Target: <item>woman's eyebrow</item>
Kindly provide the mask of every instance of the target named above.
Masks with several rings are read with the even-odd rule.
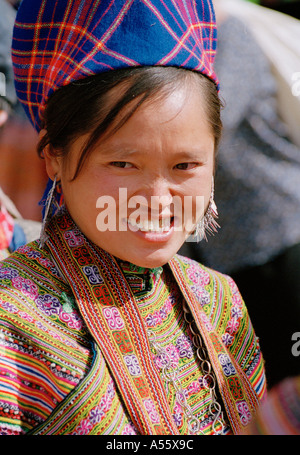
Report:
[[[104,145],[100,152],[102,155],[107,156],[111,158],[116,157],[144,156],[147,152],[147,154],[151,152],[150,150],[145,151],[143,150],[133,148],[121,147],[106,146]],[[196,150],[190,150],[192,151],[185,150],[181,150],[175,151],[172,155],[173,158],[182,160],[186,159],[190,160],[191,159],[198,160],[202,158],[204,153],[205,155],[205,150],[202,150],[200,147]]]
[[[142,155],[145,153],[144,152],[132,149],[121,148],[115,147],[106,147],[104,146],[99,153],[100,153],[104,156],[111,158],[121,158],[119,157],[127,158],[134,155]]]

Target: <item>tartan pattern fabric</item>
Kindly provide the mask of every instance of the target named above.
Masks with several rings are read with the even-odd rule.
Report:
[[[216,51],[217,33],[212,0],[97,0],[93,1],[79,0],[23,0],[17,14],[13,37],[12,54],[17,95],[33,125],[37,130],[41,129],[44,108],[49,96],[60,87],[82,78],[116,69],[140,66],[175,66],[197,71],[202,73],[218,84],[213,68],[213,62]]]

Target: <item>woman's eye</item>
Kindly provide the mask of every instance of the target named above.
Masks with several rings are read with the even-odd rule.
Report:
[[[132,164],[127,162],[119,161],[113,161],[115,162],[111,162],[110,164],[115,167],[122,168],[131,168],[132,166]]]
[[[183,170],[189,170],[195,168],[197,165],[197,163],[193,163],[195,162],[191,163],[180,163],[175,166],[176,169]]]

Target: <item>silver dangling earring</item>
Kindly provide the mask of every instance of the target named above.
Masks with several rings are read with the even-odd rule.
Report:
[[[208,241],[207,237],[207,233],[211,235],[217,232],[217,229],[220,227],[216,220],[218,217],[217,207],[214,200],[214,179],[212,179],[212,186],[210,198],[208,207],[204,216],[197,224],[195,230],[187,240],[187,241],[192,242],[199,242],[204,239]]]
[[[54,209],[55,208],[53,207],[58,208],[55,198],[55,193],[57,181],[57,176],[55,175],[52,185],[46,199],[45,206],[44,214],[42,223],[40,236],[39,243],[39,248],[42,248],[47,240],[47,236],[45,230],[46,230],[46,226],[53,213]]]

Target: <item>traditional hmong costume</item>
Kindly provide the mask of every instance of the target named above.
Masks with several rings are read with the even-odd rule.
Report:
[[[57,434],[221,434],[239,433],[250,421],[265,393],[264,367],[259,345],[240,294],[231,279],[178,255],[162,267],[147,269],[121,261],[90,242],[74,223],[66,209],[62,208],[46,225],[44,246],[34,242],[21,248],[1,263],[0,320],[0,363],[0,426],[2,433]],[[53,0],[49,1],[24,0],[18,12],[13,43],[13,57],[18,95],[37,131],[42,127],[45,104],[53,91],[75,80],[108,70],[143,65],[178,66],[201,72],[218,83],[212,67],[216,43],[216,30],[212,2],[142,0],[112,1]]]
[[[216,376],[218,392],[223,414],[218,426],[224,425],[224,433],[238,432],[249,422],[266,390],[261,352],[243,302],[234,282],[229,278],[182,257],[174,257],[167,266],[152,270],[143,269],[120,261],[89,242],[74,224],[67,212],[63,211],[57,217],[53,218],[47,230],[49,238],[45,247],[41,250],[36,242],[22,247],[1,263],[0,274],[1,281],[0,304],[1,313],[0,364],[0,425],[2,433],[66,434],[188,434],[186,417],[167,376],[162,374],[166,353],[171,356],[172,366],[178,370],[183,391],[194,414],[200,416],[202,433],[213,434],[213,415],[209,411],[211,384],[207,384],[206,374],[201,372],[193,344],[193,334],[185,321],[181,303],[185,300],[208,351],[211,364]],[[159,354],[150,343],[153,333],[165,352]]]

